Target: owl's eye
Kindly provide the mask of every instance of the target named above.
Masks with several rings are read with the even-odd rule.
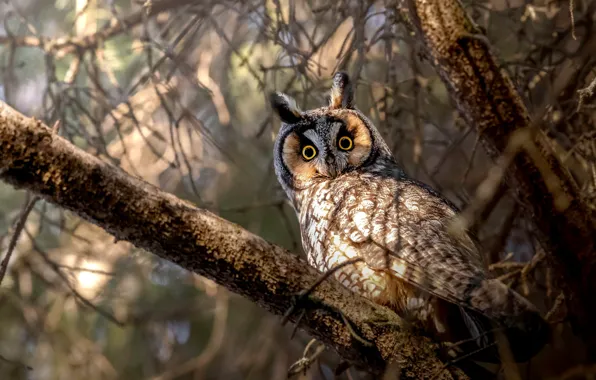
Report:
[[[312,159],[316,156],[317,152],[314,146],[310,145],[307,145],[303,147],[302,151],[302,155],[307,161]]]
[[[339,139],[338,144],[339,148],[345,151],[348,151],[352,149],[353,147],[353,142],[351,138],[346,136],[343,136]]]

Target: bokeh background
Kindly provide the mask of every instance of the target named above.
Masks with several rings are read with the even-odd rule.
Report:
[[[475,191],[493,164],[479,144],[474,126],[464,124],[440,79],[429,64],[416,38],[405,28],[393,1],[237,0],[56,0],[1,0],[0,9],[0,99],[28,116],[34,116],[51,125],[60,120],[59,134],[86,151],[165,190],[220,215],[273,242],[301,255],[300,235],[294,213],[278,185],[272,167],[272,145],[280,124],[267,105],[267,94],[274,89],[293,95],[303,109],[324,105],[334,71],[348,70],[357,86],[356,105],[374,121],[409,174],[430,184],[463,209],[474,200]],[[293,326],[282,327],[279,318],[204,278],[195,275],[124,242],[116,242],[108,233],[49,203],[37,201],[25,222],[0,287],[0,379],[286,379],[288,368],[301,357],[310,337],[301,332],[291,339]],[[593,101],[577,93],[592,83],[596,73],[596,1],[463,0],[467,12],[484,31],[503,67],[512,77],[531,112],[540,112],[542,129],[583,190],[587,202],[594,204],[596,134]],[[547,314],[562,294],[534,237],[531,223],[521,211],[514,192],[501,188],[489,211],[479,217],[478,231],[495,275],[522,291]],[[550,312],[556,321],[555,340],[537,359],[506,375],[510,378],[582,378],[595,368],[577,367],[585,355],[580,341],[570,333],[563,311]],[[20,218],[32,196],[0,182],[0,257],[4,260]],[[339,358],[326,351],[300,379],[331,379]],[[341,379],[366,379],[366,375],[351,368],[337,377]]]

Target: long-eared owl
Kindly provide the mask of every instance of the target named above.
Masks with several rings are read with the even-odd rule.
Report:
[[[548,326],[535,307],[520,295],[498,280],[490,277],[478,244],[466,231],[454,233],[450,225],[458,211],[454,205],[428,186],[407,176],[399,166],[381,135],[368,118],[354,106],[354,92],[347,73],[335,74],[328,106],[306,111],[300,111],[293,99],[282,93],[272,93],[269,101],[283,123],[274,147],[274,161],[277,178],[294,206],[300,223],[303,246],[310,264],[324,272],[345,261],[360,257],[361,262],[338,269],[334,275],[343,285],[376,302],[390,307],[403,318],[413,321],[437,340],[449,342],[468,341],[467,345],[460,345],[466,352],[479,351],[478,360],[498,361],[495,331],[503,332],[515,361],[525,361],[535,355],[548,340]]]

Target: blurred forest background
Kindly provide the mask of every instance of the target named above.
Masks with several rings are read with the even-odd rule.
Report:
[[[312,0],[56,0],[0,0],[0,99],[26,115],[36,117],[51,125],[60,120],[60,134],[81,148],[165,190],[207,209],[301,255],[300,236],[294,213],[278,185],[272,168],[272,146],[279,124],[267,104],[267,93],[275,89],[294,95],[303,109],[323,105],[334,71],[347,70],[357,85],[356,104],[379,128],[408,173],[434,186],[462,208],[467,204],[493,164],[479,144],[475,130],[460,119],[441,80],[423,56],[419,45],[403,24],[393,2],[345,0],[331,2]],[[29,215],[0,287],[0,379],[286,379],[289,366],[300,358],[310,337],[300,332],[291,340],[292,326],[281,327],[280,319],[205,279],[113,238],[102,230],[44,201],[37,201]],[[531,111],[543,110],[543,130],[583,190],[584,199],[595,200],[596,109],[589,96],[589,86],[596,76],[596,0],[463,0],[467,12],[484,31],[504,69],[509,72]],[[502,190],[478,232],[496,275],[528,296],[545,314],[562,299],[528,221],[520,211],[514,192]],[[578,367],[585,354],[579,339],[571,334],[563,311],[559,313],[555,342],[528,364],[520,367],[519,378],[582,378],[596,368]],[[32,196],[0,182],[0,258],[9,250],[15,227]],[[339,358],[327,351],[301,379],[331,379]],[[350,368],[339,379],[363,379],[367,376]]]

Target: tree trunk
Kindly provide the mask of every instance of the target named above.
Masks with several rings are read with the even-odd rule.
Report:
[[[510,164],[506,169],[506,178],[511,189],[522,202],[528,216],[535,224],[541,245],[549,253],[551,263],[561,276],[560,284],[564,287],[574,331],[583,337],[596,355],[596,305],[593,298],[596,293],[596,243],[596,218],[592,209],[586,206],[580,196],[579,190],[567,171],[556,157],[547,140],[541,133],[538,127],[543,115],[531,122],[528,111],[505,70],[500,67],[493,54],[486,38],[468,17],[458,0],[399,0],[399,10],[424,46],[430,60],[450,92],[460,112],[470,125],[475,127],[487,152],[495,159],[501,157]]]

